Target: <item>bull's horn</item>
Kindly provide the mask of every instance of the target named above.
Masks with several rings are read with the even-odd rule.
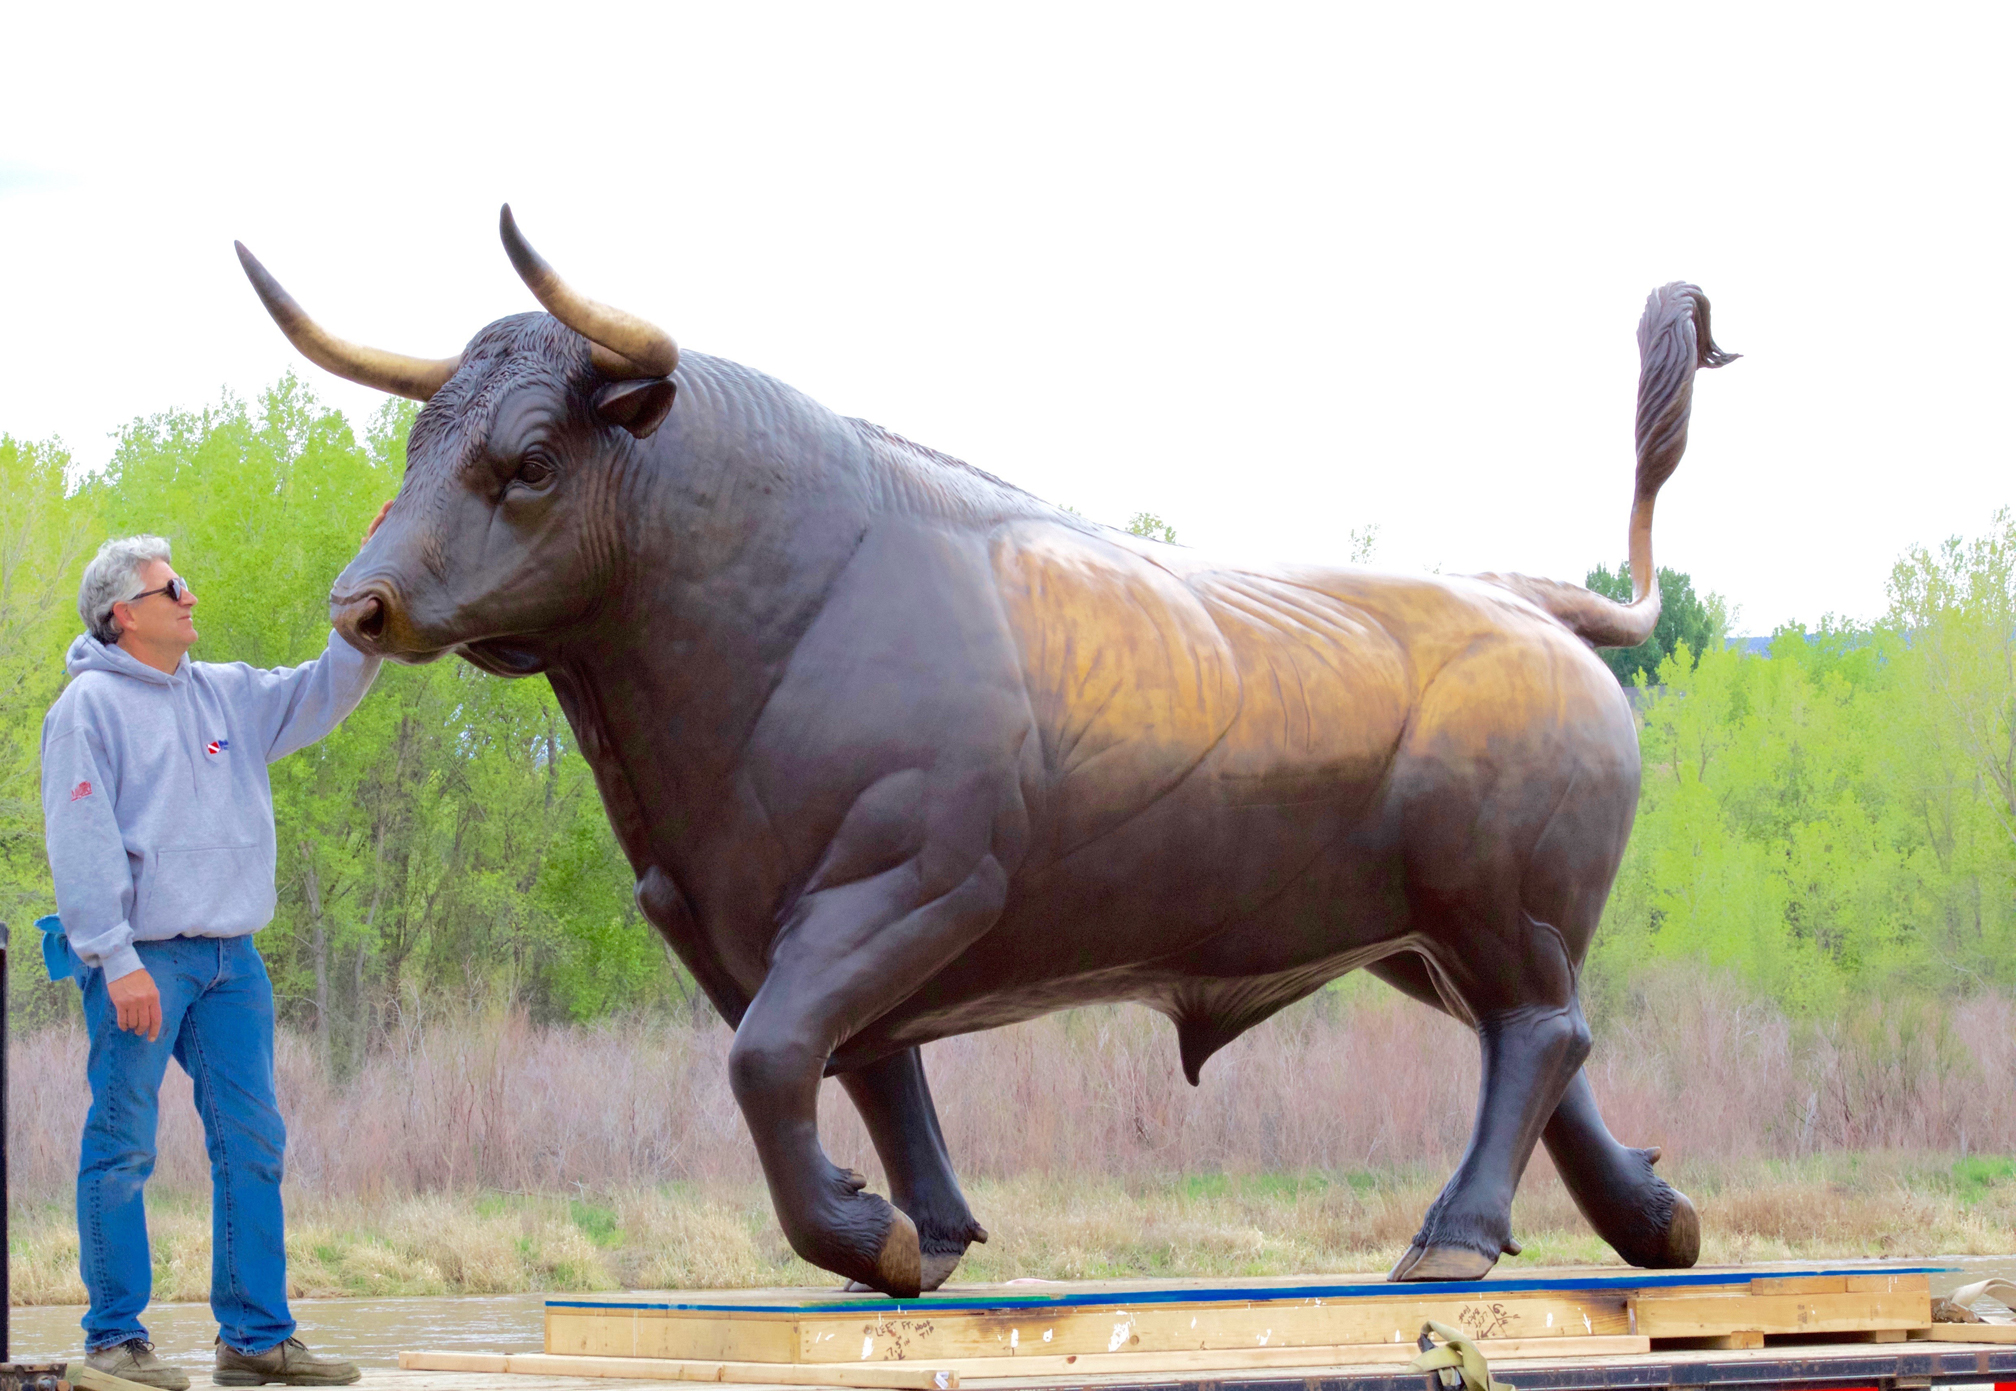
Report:
[[[242,243],[234,243],[242,266],[266,309],[295,347],[307,358],[333,374],[362,385],[425,402],[451,378],[460,364],[460,356],[430,361],[356,345],[328,333],[310,318]]]
[[[663,330],[638,317],[578,294],[564,283],[547,262],[524,240],[507,203],[500,213],[500,234],[514,267],[543,307],[556,318],[591,341],[593,364],[600,373],[615,379],[670,376],[680,356],[675,341]]]

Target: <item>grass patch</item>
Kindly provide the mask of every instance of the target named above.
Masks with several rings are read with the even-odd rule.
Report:
[[[620,1229],[617,1215],[613,1208],[596,1205],[579,1199],[570,1201],[570,1217],[576,1227],[598,1247],[609,1248],[619,1244]]]
[[[1277,1201],[1321,1191],[1332,1184],[1330,1176],[1319,1173],[1278,1174],[1266,1173],[1235,1175],[1220,1172],[1179,1176],[1172,1185],[1186,1197],[1193,1200],[1216,1200],[1245,1196],[1265,1201]],[[1150,1184],[1151,1190],[1161,1184]]]
[[[1951,1172],[1955,1195],[1965,1204],[1971,1206],[1983,1200],[1992,1189],[2016,1179],[2016,1158],[1991,1156],[1966,1156],[1954,1163]]]

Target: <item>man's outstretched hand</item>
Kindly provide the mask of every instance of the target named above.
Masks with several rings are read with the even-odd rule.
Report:
[[[117,1011],[117,1024],[123,1030],[144,1034],[149,1044],[158,1041],[162,1023],[160,999],[157,987],[147,971],[143,967],[107,983],[108,994]]]
[[[386,501],[368,526],[363,538],[363,542],[368,542],[379,528],[397,497]]]

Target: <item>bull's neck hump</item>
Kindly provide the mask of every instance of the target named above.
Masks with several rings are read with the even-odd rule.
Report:
[[[1066,515],[995,477],[864,422],[840,416],[774,379],[724,360],[688,353],[678,370],[679,396],[665,424],[641,455],[624,511],[628,536],[623,575],[594,630],[569,643],[553,681],[611,798],[631,797],[656,837],[717,799],[794,651],[862,542],[880,522],[900,517],[984,532],[1010,519]]]
[[[1061,516],[1060,510],[995,476],[958,459],[909,440],[864,420],[850,419],[845,422],[856,432],[864,450],[863,465],[877,512],[938,519],[957,526],[986,528],[1012,518]]]
[[[729,361],[691,354],[680,369],[681,395],[668,421],[677,439],[665,453],[711,480],[710,501],[744,494],[753,485],[769,505],[786,511],[814,502],[830,507],[843,496],[869,517],[892,514],[939,519],[954,525],[984,527],[1008,518],[1065,516],[1060,510],[991,474],[862,419],[844,417],[772,377]]]

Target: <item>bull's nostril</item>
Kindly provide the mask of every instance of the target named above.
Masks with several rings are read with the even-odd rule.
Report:
[[[367,598],[361,606],[361,611],[355,621],[356,630],[361,637],[374,642],[383,636],[387,620],[386,608],[382,599],[375,595]]]

